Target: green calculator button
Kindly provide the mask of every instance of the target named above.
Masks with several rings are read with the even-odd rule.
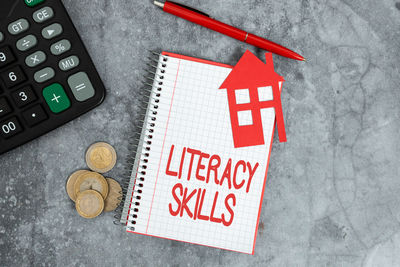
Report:
[[[27,6],[32,7],[34,7],[39,4],[45,1],[46,0],[24,0]]]
[[[43,94],[44,98],[50,109],[53,113],[59,113],[67,109],[71,106],[71,103],[63,88],[60,84],[56,83],[53,84],[43,89]]]

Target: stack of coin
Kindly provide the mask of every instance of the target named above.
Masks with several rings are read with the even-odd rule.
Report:
[[[110,145],[103,142],[93,144],[89,147],[86,153],[86,162],[90,170],[79,170],[70,175],[66,184],[66,191],[71,200],[75,202],[76,209],[80,216],[87,218],[95,218],[103,212],[107,212],[115,210],[120,203],[122,195],[122,188],[118,182],[111,178],[106,178],[101,174],[103,174],[111,170],[116,164],[117,156],[114,148]]]

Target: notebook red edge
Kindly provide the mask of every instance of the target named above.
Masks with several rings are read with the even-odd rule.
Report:
[[[275,127],[275,121],[272,133],[268,155],[266,170],[263,184],[264,184],[261,195],[258,214],[257,219],[256,230],[255,228],[254,238],[253,249],[251,254],[249,253],[227,249],[224,248],[224,250],[241,253],[245,254],[254,255],[256,242],[260,216],[262,207],[263,197],[264,199],[265,188],[267,177],[269,165],[272,146],[273,142]],[[226,64],[216,62],[192,57],[178,54],[164,51],[161,54],[165,56],[168,56],[176,58],[195,62],[229,68],[233,68],[233,66]],[[127,230],[127,232],[141,235],[160,238],[168,240],[183,242],[191,244],[204,246],[213,248],[222,249],[222,248],[215,246],[206,245],[198,243],[184,241],[176,239],[169,238],[163,237],[147,234],[140,233]],[[129,218],[129,213],[130,209],[129,208],[127,218]],[[131,200],[132,202],[132,195]]]

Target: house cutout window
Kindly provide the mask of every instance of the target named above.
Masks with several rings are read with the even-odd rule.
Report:
[[[236,104],[243,104],[250,103],[250,100],[249,89],[236,89],[235,92]]]
[[[252,112],[251,110],[246,110],[244,111],[238,111],[238,120],[239,126],[253,125]]]
[[[259,101],[269,101],[273,100],[273,95],[272,86],[268,86],[264,87],[258,87],[258,95]]]

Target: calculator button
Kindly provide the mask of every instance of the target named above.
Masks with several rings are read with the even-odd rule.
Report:
[[[61,25],[57,23],[54,23],[49,26],[44,28],[42,31],[42,36],[46,39],[51,39],[56,37],[63,33],[63,29]]]
[[[68,40],[64,39],[51,45],[50,49],[52,54],[55,55],[60,55],[70,50],[71,48],[71,44]]]
[[[47,119],[48,117],[41,105],[37,105],[23,112],[22,115],[27,124],[31,127]]]
[[[29,22],[25,19],[20,19],[16,21],[9,24],[8,26],[8,30],[10,34],[15,35],[19,34],[28,30],[29,28]]]
[[[47,81],[51,79],[55,76],[55,72],[52,68],[48,67],[45,68],[39,71],[34,74],[34,78],[37,83],[42,83]]]
[[[26,36],[17,41],[16,46],[19,51],[26,51],[32,48],[37,45],[37,38],[33,35],[30,35]]]
[[[80,62],[79,63],[79,58],[76,56],[70,56],[70,57],[63,59],[59,62],[59,68],[64,71],[67,71],[72,69],[78,66]]]
[[[27,66],[31,67],[35,67],[45,62],[46,60],[46,55],[45,53],[41,51],[38,51],[26,57],[25,62]]]
[[[95,95],[95,91],[86,73],[82,72],[80,72],[73,75],[68,78],[68,83],[71,89],[76,100],[82,102],[94,96]]]
[[[53,84],[43,89],[43,92],[42,92],[46,102],[53,113],[59,113],[69,108],[71,105],[70,101],[63,88],[60,84],[56,83]]]
[[[7,120],[0,123],[0,135],[4,137],[5,138],[9,138],[17,134],[22,131],[22,128],[16,117],[14,117],[12,118]]]
[[[10,88],[19,84],[23,82],[27,79],[20,66],[16,66],[6,71],[1,73],[0,75],[2,79],[8,88]]]
[[[45,1],[43,0],[25,0],[26,5],[30,7],[34,7],[38,5],[43,2]]]
[[[35,94],[31,88],[30,86],[26,86],[12,93],[12,95],[11,95],[17,107],[22,107],[36,100],[37,99]]]
[[[0,41],[1,43],[4,39],[4,35],[1,31],[0,33]]]
[[[49,7],[44,7],[44,8],[37,10],[39,11],[34,12],[33,17],[34,21],[38,23],[42,23],[52,18],[54,15],[53,9]]]
[[[5,98],[0,98],[0,117],[2,117],[12,112],[12,110],[8,102]]]
[[[1,68],[15,61],[15,58],[11,50],[8,46],[7,46],[0,48],[0,68]]]

